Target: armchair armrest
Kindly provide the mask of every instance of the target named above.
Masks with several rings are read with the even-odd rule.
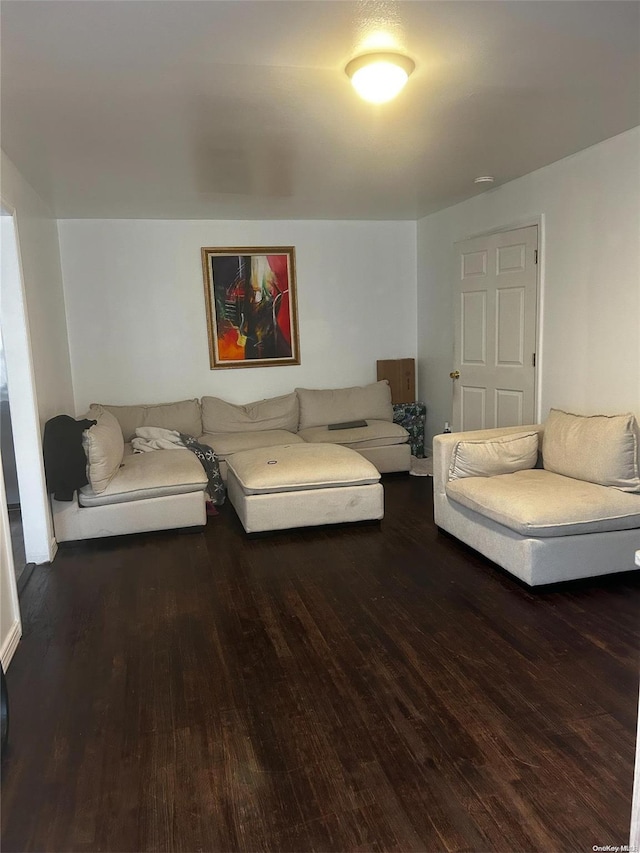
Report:
[[[544,429],[544,425],[540,424],[525,425],[436,435],[433,440],[433,463],[434,495],[444,495],[449,476],[450,467],[454,450],[459,441],[474,441],[499,438],[524,432],[537,432],[541,439]]]

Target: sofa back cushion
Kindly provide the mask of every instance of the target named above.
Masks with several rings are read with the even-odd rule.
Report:
[[[491,439],[459,441],[455,447],[451,459],[449,474],[449,481],[470,477],[489,477],[534,468],[537,462],[538,452],[538,435],[535,431],[519,434],[511,434]]]
[[[633,414],[583,416],[552,409],[545,423],[542,446],[543,467],[547,470],[576,479],[613,487],[630,492],[640,492],[640,475],[638,453],[638,424]]]
[[[87,418],[98,422],[83,433],[83,445],[87,459],[87,477],[95,494],[105,490],[118,471],[122,462],[124,454],[124,440],[121,428],[116,418],[102,407],[91,405]]]
[[[136,429],[140,427],[158,427],[174,430],[197,437],[202,434],[202,420],[200,404],[196,398],[173,403],[124,406],[103,404],[102,408],[112,414],[118,421],[122,430],[124,440],[128,442],[135,436]]]
[[[118,422],[122,431],[125,443],[129,441],[135,436],[135,429],[143,425],[144,417],[144,405],[130,406],[108,405],[103,404],[91,403],[91,409],[100,408],[108,412],[114,416]]]
[[[295,393],[253,402],[242,405],[233,404],[216,397],[202,397],[202,408],[203,433],[230,433],[272,430],[285,430],[296,433],[298,425],[298,399]]]
[[[369,385],[329,390],[296,388],[300,406],[300,415],[299,428],[303,429],[331,424],[370,419],[375,420],[393,421],[393,411],[390,386],[386,379]]]
[[[159,427],[164,429],[175,430],[181,433],[197,437],[202,433],[202,419],[200,403],[198,399],[191,399],[168,404],[152,405],[145,406],[145,411],[143,427]]]

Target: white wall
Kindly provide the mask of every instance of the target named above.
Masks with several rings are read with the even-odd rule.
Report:
[[[445,420],[451,420],[451,381],[448,376],[453,360],[452,247],[455,241],[508,226],[533,222],[537,216],[543,216],[542,287],[539,415],[543,420],[551,406],[582,413],[640,411],[640,127],[474,198],[418,221],[418,324],[419,396],[428,403],[428,435],[440,432]]]
[[[59,230],[76,410],[81,415],[91,402],[120,403],[162,402],[213,394],[233,402],[246,402],[291,391],[295,387],[337,387],[376,381],[376,360],[416,356],[416,227],[414,222],[248,221],[61,220]],[[210,371],[200,249],[204,246],[282,246],[295,245],[296,253],[301,365]]]

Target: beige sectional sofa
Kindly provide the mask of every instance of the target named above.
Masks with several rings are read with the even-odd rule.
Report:
[[[380,473],[409,470],[411,455],[407,430],[394,422],[389,384],[386,380],[361,387],[328,390],[298,389],[289,394],[241,405],[236,405],[212,396],[166,404],[124,406],[94,403],[87,416],[98,423],[85,433],[90,483],[76,493],[72,502],[51,501],[56,538],[59,542],[171,528],[201,526],[206,522],[205,503],[206,476],[198,459],[188,450],[165,450],[136,454],[132,452],[131,441],[140,427],[158,427],[193,436],[216,451],[223,479],[227,478],[227,458],[242,451],[311,443],[339,444],[356,451],[374,464]],[[365,420],[367,425],[348,429],[328,430],[328,424]]]
[[[435,524],[532,586],[636,569],[633,553],[640,547],[640,476],[638,424],[634,414],[585,416],[552,410],[545,424],[441,435],[433,439]]]

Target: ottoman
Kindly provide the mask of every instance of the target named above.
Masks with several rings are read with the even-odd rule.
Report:
[[[228,470],[227,489],[229,498],[237,513],[246,532],[254,532],[380,519],[384,513],[384,497],[379,473],[373,464],[356,451],[334,444],[293,444],[284,446],[249,450],[236,453],[227,458]]]

